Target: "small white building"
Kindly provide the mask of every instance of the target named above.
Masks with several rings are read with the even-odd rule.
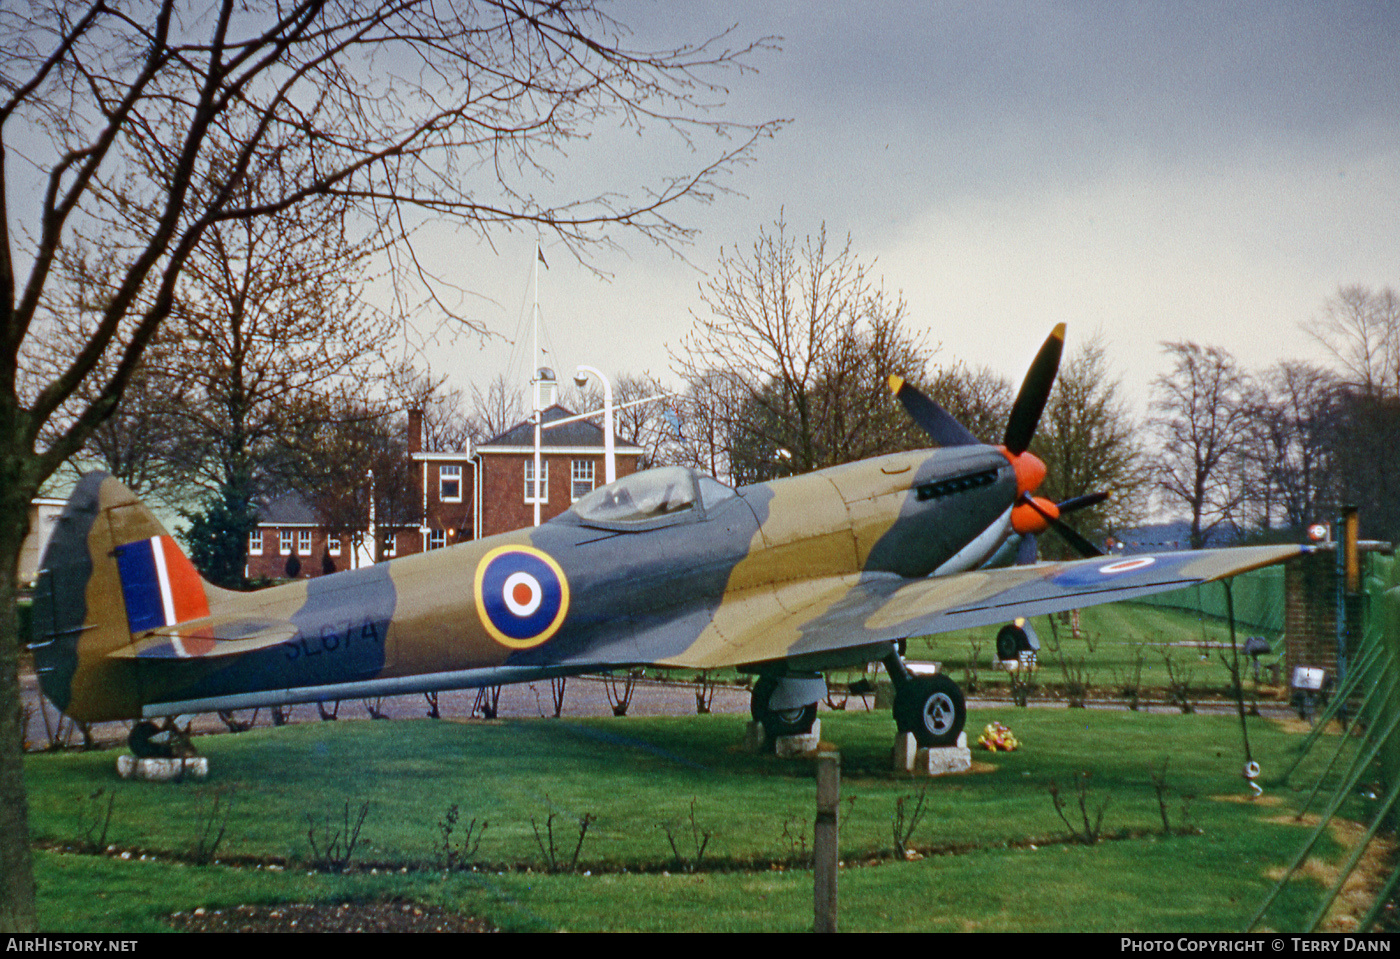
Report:
[[[22,546],[19,560],[18,581],[22,587],[32,585],[37,578],[42,556],[65,504],[65,499],[42,497],[31,500],[29,512],[29,531]]]

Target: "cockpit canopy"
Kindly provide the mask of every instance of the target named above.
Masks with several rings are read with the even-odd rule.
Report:
[[[571,518],[576,523],[610,529],[642,530],[703,519],[706,510],[737,494],[732,489],[690,468],[671,466],[644,471],[626,476],[585,496],[560,518]]]

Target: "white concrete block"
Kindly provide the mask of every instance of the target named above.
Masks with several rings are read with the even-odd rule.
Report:
[[[893,766],[895,770],[921,775],[934,776],[952,772],[960,772],[972,768],[971,752],[967,745],[966,732],[961,732],[956,745],[950,747],[920,748],[912,733],[897,733],[893,757]]]
[[[913,771],[919,749],[914,733],[904,733],[897,733],[895,747],[893,753],[893,767],[896,771],[909,772]]]
[[[788,758],[807,754],[817,750],[820,740],[820,720],[815,720],[811,730],[808,734],[777,737],[775,741],[775,753],[780,757]]]
[[[116,765],[118,774],[121,778],[157,782],[183,781],[190,779],[201,780],[206,778],[208,773],[208,759],[204,757],[189,757],[181,759],[138,758],[128,753],[117,756]]]
[[[959,746],[920,749],[916,760],[914,772],[918,775],[934,776],[965,771],[972,767],[971,751],[964,745]]]

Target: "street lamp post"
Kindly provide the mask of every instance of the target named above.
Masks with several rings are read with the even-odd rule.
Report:
[[[610,381],[598,369],[585,365],[579,365],[576,370],[575,379],[576,384],[581,387],[585,385],[588,373],[594,374],[603,384],[604,399],[605,483],[610,484],[616,480],[615,461],[613,411],[613,399]]]

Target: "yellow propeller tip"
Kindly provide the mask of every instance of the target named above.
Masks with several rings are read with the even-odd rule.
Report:
[[[1066,324],[1062,322],[1056,325],[1053,330],[1051,336],[1061,341],[1065,340],[1066,330]]]
[[[896,394],[900,391],[904,383],[904,379],[900,376],[896,374],[891,374],[888,378],[888,384],[892,392]]]

